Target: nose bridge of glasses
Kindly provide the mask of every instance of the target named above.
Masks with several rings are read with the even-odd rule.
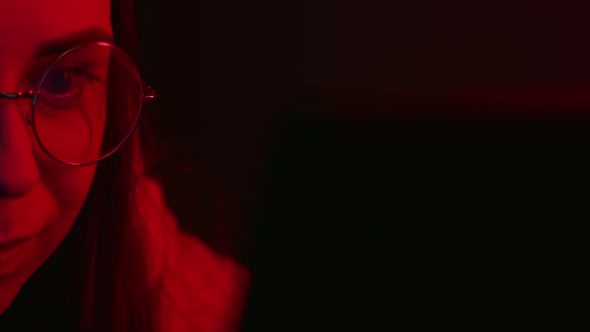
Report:
[[[16,103],[12,103],[0,102],[0,197],[20,197],[29,191],[39,178],[39,173],[35,159],[33,138],[24,121],[24,115],[17,107]]]
[[[15,109],[16,113],[20,114],[23,118],[27,125],[31,125],[31,116],[29,108],[27,105],[31,103],[34,96],[34,92],[32,91],[6,92],[0,91],[0,112],[3,113],[10,110]],[[0,113],[0,120],[5,116]],[[6,99],[3,103],[2,99]],[[32,99],[30,100],[24,100],[26,99]]]
[[[0,105],[10,101],[10,99],[16,99],[33,98],[33,92],[29,87],[25,88],[23,78],[21,77],[22,75],[14,70],[2,70],[5,66],[1,65],[0,61]]]
[[[0,102],[0,155],[4,156],[9,155],[21,155],[24,153],[31,153],[33,145],[30,131],[27,127],[28,123],[27,119],[27,115],[22,112],[16,103],[12,102],[13,103]]]
[[[7,92],[0,91],[0,99],[14,99],[31,98],[34,94],[32,90],[28,90],[30,91]]]
[[[29,109],[24,107],[23,103],[31,104],[31,101],[25,99],[29,99],[34,95],[29,90],[24,92],[0,92],[0,139],[4,139],[5,132],[14,130],[14,126],[17,126],[17,123],[30,124],[29,117]]]
[[[29,106],[34,95],[32,91],[23,88],[22,81],[21,67],[17,61],[14,66],[8,66],[5,58],[0,58],[0,142],[1,154],[12,149],[31,148],[31,138],[27,126],[31,124],[28,119],[31,107]]]

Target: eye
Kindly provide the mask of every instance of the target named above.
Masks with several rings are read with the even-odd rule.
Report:
[[[51,71],[45,79],[43,87],[46,92],[56,95],[63,95],[68,93],[74,84],[74,78],[71,72],[65,70]]]
[[[45,75],[41,84],[39,98],[40,102],[52,109],[71,109],[81,107],[84,103],[93,101],[98,95],[96,89],[97,86],[105,84],[105,80],[101,79],[94,74],[92,68],[88,66],[77,65],[75,66],[64,66],[60,68],[55,68]]]

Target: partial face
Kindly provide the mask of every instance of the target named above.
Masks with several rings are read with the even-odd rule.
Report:
[[[66,236],[79,212],[87,195],[95,173],[95,166],[75,167],[58,163],[45,154],[34,138],[31,126],[26,122],[26,113],[31,111],[25,106],[28,100],[0,99],[0,314],[6,310],[26,281],[48,258]],[[15,92],[24,90],[33,85],[40,69],[66,49],[88,39],[108,41],[112,34],[110,18],[110,0],[57,0],[49,1],[27,0],[0,0],[0,82],[0,92]],[[57,94],[66,93],[68,81],[55,77],[55,84],[47,88]],[[69,144],[59,144],[60,152],[74,154],[79,152],[70,149],[77,149],[80,141],[68,141]],[[102,119],[94,117],[95,110],[105,106],[99,104],[85,108],[89,125]],[[49,125],[58,123],[48,116],[45,123]],[[61,101],[55,99],[47,99],[53,103]]]

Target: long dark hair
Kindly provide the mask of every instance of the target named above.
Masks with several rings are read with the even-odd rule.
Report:
[[[139,165],[142,165],[144,157],[150,150],[147,140],[150,136],[147,132],[149,128],[144,116],[139,127],[119,151],[110,158],[99,163],[89,195],[76,223],[80,224],[75,233],[71,235],[77,239],[81,255],[78,259],[80,282],[72,292],[72,303],[79,302],[77,329],[90,332],[107,331],[121,332],[128,331],[155,332],[159,324],[157,300],[159,289],[149,284],[147,263],[145,234],[136,228],[139,215],[136,193],[136,188],[141,177]],[[113,30],[116,44],[128,52],[134,60],[138,61],[139,48],[135,20],[135,13],[132,0],[111,0]]]
[[[145,119],[134,134],[115,156],[98,165],[94,181],[88,201],[92,214],[88,231],[88,249],[94,252],[86,252],[94,257],[94,264],[87,265],[84,280],[86,281],[85,292],[80,292],[80,299],[87,304],[86,314],[82,314],[82,327],[87,326],[89,331],[156,331],[158,312],[157,302],[158,290],[150,287],[148,280],[146,249],[142,232],[134,227],[139,214],[135,189],[140,177],[138,165],[143,162],[142,157],[150,150],[141,142],[150,136],[146,134],[147,126]],[[137,63],[139,48],[132,0],[111,0],[111,6],[115,43],[127,51]]]

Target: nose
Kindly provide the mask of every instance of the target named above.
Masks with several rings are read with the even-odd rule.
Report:
[[[24,115],[17,106],[16,100],[6,99],[0,99],[0,198],[17,198],[25,195],[32,189],[39,179],[40,175],[36,160],[34,156],[32,139],[27,126]]]

